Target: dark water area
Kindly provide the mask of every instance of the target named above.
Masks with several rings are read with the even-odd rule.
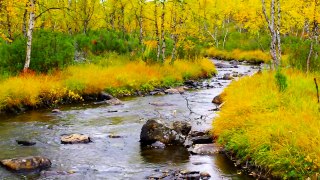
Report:
[[[202,82],[214,86],[214,88],[205,88],[185,92],[183,95],[177,94],[172,95],[137,97],[122,99],[125,105],[115,106],[84,104],[69,106],[61,106],[61,114],[53,114],[50,110],[30,111],[16,116],[0,114],[0,159],[42,155],[52,160],[52,167],[47,171],[33,175],[17,174],[9,171],[4,168],[0,168],[0,179],[102,179],[144,179],[157,171],[162,171],[170,169],[177,169],[201,171],[206,171],[211,175],[211,179],[249,179],[249,177],[237,174],[237,170],[232,163],[222,153],[212,156],[190,155],[186,148],[173,146],[162,149],[152,149],[140,146],[139,140],[141,127],[150,118],[160,117],[168,123],[177,120],[191,122],[193,130],[206,130],[211,128],[212,121],[217,114],[211,110],[217,107],[211,102],[214,97],[222,92],[225,87],[232,81],[219,79],[227,73],[239,72],[238,74],[251,75],[258,69],[245,65],[238,65],[238,68],[219,68],[217,77]],[[61,134],[80,133],[89,135],[93,142],[88,144],[60,144]],[[36,146],[21,146],[16,143],[18,139],[36,141]],[[188,101],[193,112],[191,115],[186,101]],[[229,64],[222,61],[213,61],[216,63]],[[114,138],[110,136],[120,136],[120,138]]]

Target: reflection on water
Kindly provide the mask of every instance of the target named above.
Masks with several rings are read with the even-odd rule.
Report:
[[[141,152],[140,150],[141,155],[143,158],[144,162],[149,163],[158,164],[170,163],[168,164],[180,165],[188,162],[190,154],[189,153],[186,148],[185,148],[182,146],[167,146],[166,148],[162,149],[157,149],[149,147],[141,147]]]
[[[96,106],[85,105],[61,107],[62,114],[52,114],[49,110],[33,111],[16,116],[0,114],[0,159],[28,156],[42,155],[52,160],[53,166],[40,178],[54,179],[142,179],[152,173],[156,169],[184,169],[210,172],[212,179],[224,179],[228,177],[242,179],[246,178],[237,175],[232,163],[221,155],[209,156],[202,156],[190,155],[184,147],[170,146],[163,149],[153,149],[141,147],[139,141],[141,127],[149,118],[162,117],[168,123],[175,120],[184,120],[190,122],[195,130],[209,129],[216,113],[208,111],[216,107],[211,102],[212,98],[222,92],[223,88],[214,88],[188,92],[184,96],[178,95],[154,96],[130,98],[125,99],[124,105],[118,106]],[[94,142],[88,144],[66,145],[60,144],[60,135],[70,133],[79,133],[88,134]],[[0,179],[24,179],[21,175],[14,174],[0,167]],[[24,147],[16,143],[17,139],[36,141],[36,146]],[[240,66],[236,71],[243,73],[248,71],[249,67]],[[186,96],[189,100],[189,105],[195,113],[190,115],[189,110],[186,105]],[[164,104],[170,104],[170,106],[154,106],[152,102],[160,102]],[[122,137],[119,138],[109,138],[110,134]],[[33,175],[28,175],[28,179],[38,179]],[[207,83],[217,83],[215,78]],[[74,174],[62,173],[57,173],[70,171]],[[220,83],[227,84],[230,82],[226,81]]]

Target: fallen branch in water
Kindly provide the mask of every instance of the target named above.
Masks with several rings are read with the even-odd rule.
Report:
[[[193,111],[192,110],[192,109],[190,105],[188,97],[185,96],[181,94],[181,96],[185,99],[186,103],[186,105],[190,113],[190,115],[193,114],[197,114]]]

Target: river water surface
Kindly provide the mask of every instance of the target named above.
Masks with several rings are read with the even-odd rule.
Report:
[[[190,155],[184,147],[168,147],[164,149],[147,149],[140,146],[139,140],[141,127],[150,118],[160,117],[168,121],[181,120],[190,122],[194,130],[203,130],[211,128],[212,119],[216,116],[216,112],[209,111],[217,107],[210,102],[216,95],[220,94],[231,81],[219,79],[226,73],[238,72],[244,74],[253,74],[257,69],[244,65],[239,65],[238,68],[219,68],[217,77],[202,82],[214,86],[214,88],[204,88],[186,92],[182,95],[178,94],[170,95],[138,97],[123,99],[124,105],[114,106],[83,104],[61,107],[62,113],[53,115],[50,110],[31,111],[18,115],[8,115],[0,114],[0,159],[42,155],[52,160],[52,167],[46,172],[39,175],[26,175],[13,173],[0,167],[0,179],[82,179],[144,179],[157,171],[162,171],[172,169],[181,169],[203,171],[210,173],[212,179],[247,179],[248,177],[237,174],[237,170],[231,161],[221,154],[212,156]],[[60,135],[71,133],[77,133],[88,134],[92,139],[94,143],[82,144],[64,145],[60,143]],[[36,145],[28,147],[21,146],[16,143],[16,139],[24,139],[36,141]],[[190,114],[187,104],[188,100],[190,109],[195,113]],[[215,59],[215,63],[229,64]],[[108,135],[122,136],[120,138],[112,138]],[[158,104],[157,107],[151,104]]]

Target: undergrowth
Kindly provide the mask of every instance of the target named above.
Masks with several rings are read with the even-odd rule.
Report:
[[[226,147],[226,149],[234,153],[245,162],[248,160],[255,165],[264,167],[271,172],[273,176],[285,179],[305,179],[309,177],[316,179],[320,171],[320,114],[315,85],[313,78],[320,76],[317,74],[310,74],[308,76],[298,71],[290,70],[282,72],[281,77],[277,76],[275,72],[264,72],[251,77],[246,77],[238,81],[234,82],[225,90],[223,98],[225,103],[218,117],[213,123],[213,134],[218,137],[218,142]],[[279,81],[283,87],[279,89]]]
[[[67,67],[62,71],[58,71],[45,75],[38,75],[35,73],[22,74],[18,76],[8,78],[0,81],[0,110],[17,107],[25,106],[33,108],[41,107],[45,105],[53,106],[63,102],[68,102],[81,101],[84,95],[89,95],[96,94],[104,90],[116,96],[131,95],[137,90],[144,91],[149,91],[157,87],[165,86],[166,87],[182,84],[185,79],[194,79],[208,77],[215,73],[215,69],[213,64],[210,60],[203,58],[192,61],[178,60],[171,66],[169,62],[162,65],[158,64],[148,65],[142,61],[131,61],[124,58],[112,56],[106,59],[95,59],[92,64],[80,64]]]
[[[260,50],[247,50],[245,51],[237,49],[231,51],[221,50],[217,49],[212,47],[206,50],[206,56],[224,60],[230,60],[247,61],[251,63],[270,63],[271,58],[269,54]]]

